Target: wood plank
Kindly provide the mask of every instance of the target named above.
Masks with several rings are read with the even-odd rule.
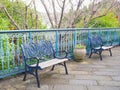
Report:
[[[105,50],[112,48],[114,46],[103,46],[101,47]]]
[[[39,63],[39,66],[43,69],[50,66],[55,65],[59,63],[61,63],[68,60],[67,58],[63,59],[59,59],[55,58],[56,59],[52,59],[44,62]],[[34,65],[30,65],[34,67],[35,65],[36,67],[36,64],[32,64]]]
[[[108,50],[107,49],[113,48],[113,46],[102,46],[103,51],[104,50]],[[101,47],[97,47],[94,49],[100,49]]]

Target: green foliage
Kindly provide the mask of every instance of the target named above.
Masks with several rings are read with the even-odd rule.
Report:
[[[79,21],[81,22],[76,23],[76,27],[78,28],[82,28],[84,24],[83,21]]]
[[[26,18],[25,13],[26,15],[26,11],[25,8],[26,10],[26,5],[21,1],[17,2],[17,0],[13,2],[12,2],[9,0],[3,0],[1,1],[0,2],[1,4],[6,7],[7,10],[10,15],[21,29],[25,29],[25,25],[27,24],[28,28],[31,29],[35,29],[36,27],[36,20],[35,11],[33,9],[29,8],[28,8],[27,12],[28,10],[27,18]],[[12,30],[16,29],[15,27],[10,21],[5,12],[1,9],[0,12],[0,30]],[[42,19],[41,21],[38,17],[38,29],[44,29],[48,26],[42,24]],[[40,12],[38,16],[40,17]],[[26,19],[26,20],[25,22],[25,17]]]
[[[119,27],[120,24],[116,15],[115,16],[112,12],[110,13],[109,13],[105,16],[100,18],[94,19],[96,20],[91,20],[88,25],[88,27],[91,27],[93,25],[94,28],[99,28],[103,27],[107,28],[108,27],[112,27],[110,28],[117,27],[115,28]],[[93,24],[96,23],[95,25]]]
[[[9,21],[4,15],[0,14],[0,30],[6,30],[10,27],[8,27],[10,23]],[[2,13],[1,10],[0,13]]]
[[[95,18],[97,19],[91,20],[89,23],[88,21],[87,28],[109,28],[107,27],[114,28],[115,27],[116,28],[120,27],[120,23],[118,19],[118,16],[113,13],[113,11],[109,12],[108,12],[106,16]],[[84,18],[83,18],[78,22],[76,23],[76,27],[79,28],[83,27],[84,25],[84,21],[83,23],[84,19],[83,21]],[[105,9],[104,9],[99,13],[98,11],[98,15],[100,15],[101,12],[101,15],[104,11],[105,13]]]
[[[74,47],[77,49],[85,49],[86,47],[86,46],[78,44]]]

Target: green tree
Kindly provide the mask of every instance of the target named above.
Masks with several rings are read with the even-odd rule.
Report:
[[[0,30],[7,30],[9,28],[9,24],[10,24],[9,20],[1,14],[0,15]],[[0,13],[1,13],[1,12],[0,11]]]
[[[114,13],[111,12],[109,13],[105,16],[100,18],[94,19],[96,20],[91,20],[88,25],[87,27],[92,27],[97,28],[106,27],[104,28],[112,27],[110,28],[117,27],[115,28],[119,27],[120,24],[117,17]]]
[[[3,0],[1,1],[0,2],[0,17],[2,17],[0,20],[0,29],[5,29],[3,30],[9,29],[7,30],[12,29],[34,29],[47,28],[45,27],[47,26],[42,24],[42,20],[38,18],[41,18],[41,16],[39,12],[36,13],[38,13],[37,16],[38,19],[36,19],[36,17],[35,10],[31,8],[27,8],[29,7],[21,1],[18,2],[18,0],[10,1],[12,0]],[[37,21],[37,26],[36,24]]]

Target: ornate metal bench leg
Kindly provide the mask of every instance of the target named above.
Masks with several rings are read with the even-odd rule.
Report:
[[[37,68],[35,72],[36,76],[37,84],[38,88],[40,88],[40,84],[38,75],[38,71]]]
[[[109,48],[110,56],[112,56],[111,48],[110,50]]]
[[[99,51],[100,60],[102,60],[102,54],[101,56],[102,52],[103,51]]]
[[[91,52],[89,56],[89,58],[91,58],[92,52]]]
[[[68,70],[67,69],[66,62],[64,60],[64,65],[66,74],[68,75]]]
[[[25,65],[25,72],[23,80],[24,82],[26,80],[27,72],[27,67]]]
[[[24,82],[26,79],[27,72],[25,71],[24,77],[23,80]]]
[[[56,65],[53,65],[51,71],[53,71],[55,66]]]

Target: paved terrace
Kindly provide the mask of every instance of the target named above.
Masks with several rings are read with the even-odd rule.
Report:
[[[112,49],[113,53],[113,55],[114,56],[110,57],[108,52],[103,52],[104,56],[103,57],[103,61],[100,61],[98,57],[99,56],[94,55],[91,59],[88,59],[87,57],[86,62],[79,63],[77,62],[70,62],[70,60],[67,64],[69,72],[69,75],[65,75],[64,72],[64,68],[58,66],[54,71],[50,72],[49,69],[44,70],[39,74],[41,79],[41,88],[37,88],[36,80],[33,76],[29,75],[28,74],[27,79],[26,81],[22,81],[23,77],[23,74],[17,75],[13,77],[5,78],[0,80],[0,90],[120,90],[120,47],[116,47]]]

